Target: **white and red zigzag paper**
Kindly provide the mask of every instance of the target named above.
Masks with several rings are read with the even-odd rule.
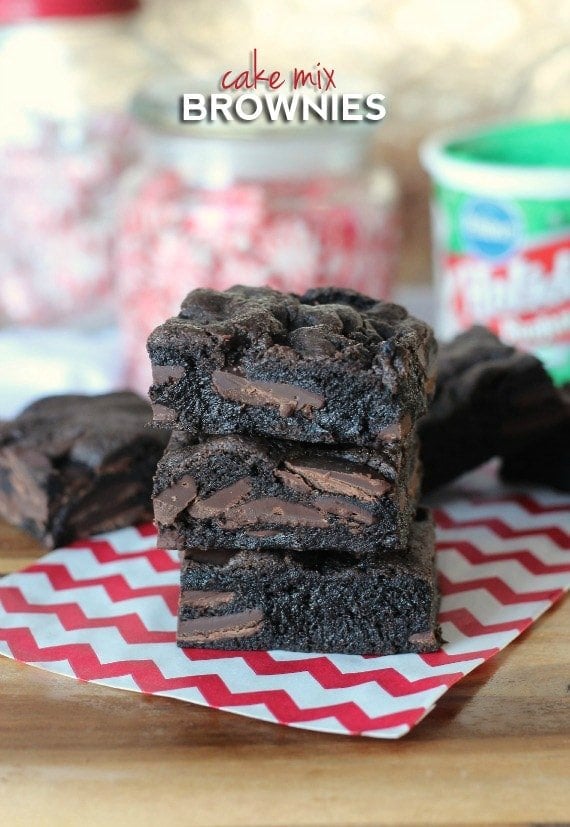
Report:
[[[178,589],[178,554],[156,548],[153,526],[124,529],[53,551],[29,568],[0,580],[0,654],[64,675],[114,687],[167,696],[268,721],[320,731],[395,739],[405,734],[431,710],[439,697],[453,684],[511,642],[566,591],[570,584],[570,498],[543,489],[518,493],[500,486],[491,467],[469,476],[437,505],[438,559],[442,597],[440,620],[447,643],[435,654],[369,657],[271,652],[224,652],[213,650],[179,650],[174,643]]]

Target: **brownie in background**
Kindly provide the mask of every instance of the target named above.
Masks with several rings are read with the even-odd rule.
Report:
[[[559,390],[559,397],[564,410],[561,421],[536,434],[536,439],[530,440],[518,450],[513,451],[504,456],[501,467],[501,475],[506,482],[545,485],[566,492],[570,492],[570,385]]]
[[[540,452],[540,441],[547,435],[563,431],[568,420],[568,408],[540,361],[532,355],[505,344],[486,328],[476,326],[461,334],[449,343],[440,345],[435,395],[428,413],[418,424],[424,473],[423,492],[428,493],[495,456],[519,457],[518,461],[513,460],[513,477],[534,451]],[[543,466],[544,482],[550,478],[544,461]],[[534,460],[540,465],[541,459]]]
[[[131,392],[117,392],[98,396],[68,395],[48,397],[31,404],[15,419],[0,425],[0,516],[36,537],[48,549],[81,537],[129,525],[152,518],[152,478],[168,438],[165,432],[148,428],[150,408],[147,402]]]

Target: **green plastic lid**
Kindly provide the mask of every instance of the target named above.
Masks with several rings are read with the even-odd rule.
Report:
[[[570,198],[570,118],[546,121],[522,122],[490,126],[467,134],[434,136],[421,147],[421,157],[424,165],[437,181],[452,188],[469,192],[500,196],[543,199]]]
[[[554,120],[546,122],[522,122],[493,128],[472,136],[453,141],[447,145],[446,151],[451,156],[461,160],[524,167],[553,167],[570,168],[570,120]]]

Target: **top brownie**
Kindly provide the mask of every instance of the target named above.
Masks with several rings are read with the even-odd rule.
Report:
[[[222,292],[199,288],[187,296],[177,317],[169,319],[152,333],[147,342],[155,379],[150,391],[155,424],[208,434],[243,433],[317,443],[345,443],[372,447],[407,437],[417,418],[425,413],[434,382],[435,343],[431,329],[397,305],[374,300],[353,291],[329,288],[310,290],[301,297],[268,289],[238,286]]]

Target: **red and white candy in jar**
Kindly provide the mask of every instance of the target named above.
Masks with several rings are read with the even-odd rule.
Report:
[[[135,30],[139,0],[3,0],[0,4],[0,261],[0,321],[31,325],[96,322],[110,313],[114,286],[112,247],[115,228],[115,198],[118,178],[133,160],[134,146],[128,113],[128,101],[152,66]]]
[[[372,128],[345,124],[280,124],[201,121],[183,125],[176,121],[178,94],[168,82],[140,92],[132,106],[141,132],[141,166],[127,177],[116,246],[122,324],[127,364],[127,384],[145,393],[151,378],[145,348],[146,337],[157,324],[177,313],[181,301],[192,288],[205,287],[223,290],[235,284],[262,285],[299,293],[319,285],[346,286],[383,299],[390,295],[400,238],[395,179],[389,169],[368,163]]]

